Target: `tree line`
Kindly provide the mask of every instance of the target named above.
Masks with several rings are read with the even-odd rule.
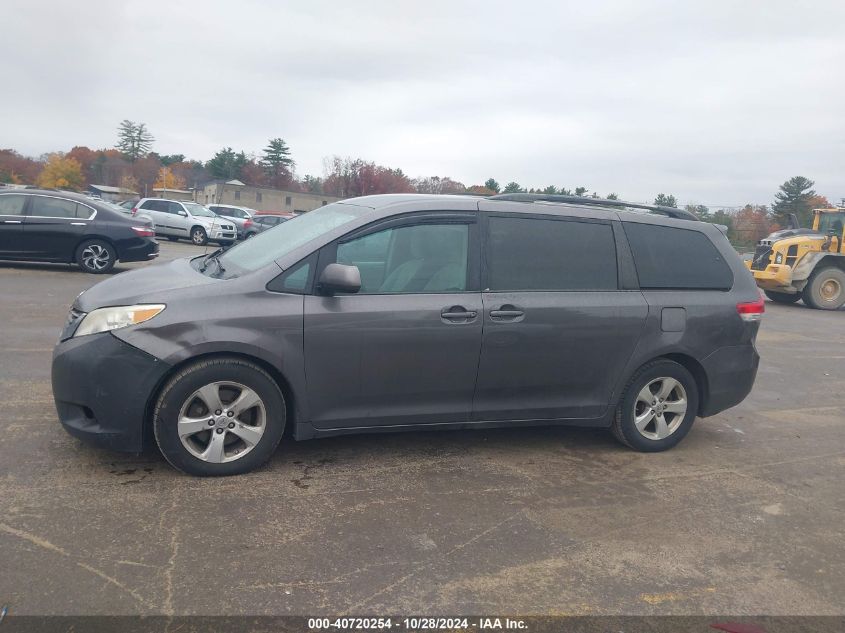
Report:
[[[154,188],[179,189],[196,188],[211,180],[240,180],[244,184],[335,196],[343,198],[385,193],[469,194],[488,196],[503,193],[528,193],[575,196],[618,200],[621,196],[614,191],[602,196],[584,186],[565,186],[525,187],[512,180],[503,186],[493,177],[480,184],[467,185],[448,176],[410,177],[398,168],[387,167],[359,158],[334,156],[324,159],[322,176],[306,174],[299,177],[289,144],[281,137],[270,138],[260,154],[237,151],[229,146],[221,148],[208,160],[189,159],[183,154],[162,155],[153,151],[155,138],[145,124],[124,120],[118,126],[115,147],[93,150],[85,146],[76,146],[67,152],[54,152],[35,159],[22,155],[13,149],[0,149],[0,183],[30,184],[48,188],[83,190],[92,184],[116,186],[150,196]],[[816,193],[813,180],[797,175],[780,185],[771,205],[748,204],[741,208],[710,210],[706,205],[690,204],[685,206],[702,220],[727,225],[732,242],[752,244],[771,231],[787,226],[790,213],[797,216],[801,226],[811,226],[813,208],[832,206],[826,198]],[[660,193],[653,199],[656,205],[678,207],[677,198],[672,194]]]

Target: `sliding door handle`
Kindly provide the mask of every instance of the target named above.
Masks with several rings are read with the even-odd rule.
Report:
[[[443,310],[441,313],[441,318],[453,322],[466,322],[476,318],[477,312],[472,310],[468,310],[461,306],[453,306]]]
[[[514,318],[524,316],[524,312],[520,310],[490,310],[490,316],[494,318]]]

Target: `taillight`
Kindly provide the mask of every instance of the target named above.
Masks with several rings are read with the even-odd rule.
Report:
[[[249,219],[248,219],[244,221],[243,226],[244,229],[251,227],[253,225],[253,221]]]
[[[131,213],[133,216],[136,215],[138,209],[137,207],[133,207],[131,210]]]
[[[154,237],[156,232],[152,229],[147,227],[141,227],[133,226],[129,228],[131,228],[138,236],[143,237]]]
[[[737,311],[742,320],[748,322],[752,322],[759,321],[765,311],[764,302],[762,294],[757,301],[738,303],[736,306]]]

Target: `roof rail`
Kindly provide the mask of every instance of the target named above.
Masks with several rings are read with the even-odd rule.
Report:
[[[647,210],[673,218],[694,221],[700,220],[692,213],[683,209],[662,206],[628,202],[617,200],[610,200],[577,196],[563,195],[516,193],[492,195],[487,199],[520,202],[548,202],[623,208],[633,208]]]

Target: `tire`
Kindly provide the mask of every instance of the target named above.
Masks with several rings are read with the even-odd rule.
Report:
[[[794,304],[802,298],[801,293],[795,293],[793,294],[781,292],[765,290],[764,292],[767,297],[774,302],[784,304]]]
[[[802,293],[805,304],[815,309],[836,310],[845,305],[845,271],[839,268],[830,266],[814,272]]]
[[[253,237],[257,234],[253,232],[249,232],[245,234],[243,239],[245,240]]]
[[[176,373],[164,386],[157,400],[153,415],[153,425],[156,441],[165,459],[178,470],[196,476],[225,476],[246,473],[262,465],[275,451],[282,437],[286,421],[285,401],[281,391],[271,376],[256,364],[242,359],[222,357],[194,362]],[[247,398],[246,406],[237,414],[237,400]],[[207,400],[221,408],[208,412]],[[228,407],[234,404],[231,414]]]
[[[202,246],[206,245],[208,242],[208,238],[205,229],[199,226],[193,226],[190,232],[190,236],[191,240],[195,245]]]
[[[117,260],[117,255],[115,250],[112,245],[103,240],[97,239],[93,239],[85,241],[78,246],[75,258],[77,263],[85,272],[93,274],[105,274],[111,271]]]
[[[176,242],[180,239],[179,238],[178,236],[172,236],[168,235],[167,238],[169,241]]]
[[[692,374],[680,364],[667,359],[659,359],[642,366],[632,377],[624,391],[611,428],[612,433],[620,442],[633,449],[642,452],[657,452],[667,450],[678,444],[691,429],[697,413],[699,400],[698,387]],[[667,407],[662,416],[665,426],[658,425],[659,415],[650,414],[652,404],[644,402],[643,394],[648,386],[653,403],[658,402],[662,387],[671,388],[660,407]],[[638,428],[634,413],[639,412],[638,418],[646,421]],[[674,403],[685,401],[685,408],[680,412],[681,406]]]

